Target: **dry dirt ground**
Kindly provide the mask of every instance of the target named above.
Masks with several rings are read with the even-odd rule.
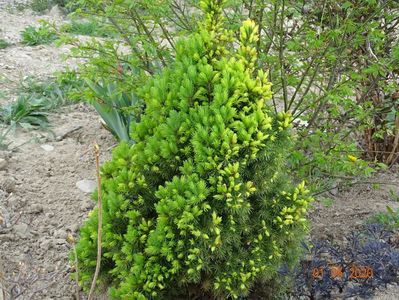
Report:
[[[5,159],[0,167],[0,213],[5,221],[0,227],[0,273],[9,283],[3,289],[12,289],[12,280],[26,284],[26,291],[17,299],[74,299],[75,285],[71,279],[68,258],[70,247],[66,240],[68,229],[75,234],[93,206],[89,193],[84,192],[75,185],[80,180],[95,180],[95,166],[92,146],[95,141],[100,145],[102,161],[110,158],[110,153],[115,141],[111,135],[101,127],[97,116],[92,109],[83,104],[75,104],[58,110],[49,115],[55,137],[47,132],[18,130],[11,137],[14,146],[20,145],[15,152],[0,152],[0,158]],[[44,15],[38,16],[28,10],[20,12],[12,9],[12,1],[0,0],[0,37],[5,39],[13,45],[0,51],[0,88],[7,96],[0,100],[0,104],[12,101],[15,96],[15,88],[24,76],[31,75],[44,78],[58,70],[76,65],[74,61],[62,61],[62,55],[68,52],[68,47],[58,48],[52,45],[29,47],[21,45],[19,32],[28,25],[34,25],[42,18],[60,23],[64,21],[63,17],[56,9]],[[397,209],[399,205],[390,198],[390,189],[399,194],[399,177],[397,169],[373,176],[370,181],[390,183],[381,185],[379,189],[373,189],[371,184],[359,184],[345,190],[335,190],[322,196],[333,200],[328,206],[317,200],[310,215],[312,220],[312,236],[341,242],[347,232],[359,228],[364,221],[375,213],[385,211],[387,205]],[[399,289],[395,285],[377,292],[373,299],[399,299]],[[25,290],[14,290],[15,294]]]
[[[8,139],[12,143],[11,148],[18,146],[14,152],[0,151],[0,158],[5,160],[0,167],[0,214],[5,221],[0,228],[0,274],[8,284],[4,289],[11,290],[13,280],[23,283],[28,290],[17,299],[74,299],[75,284],[71,281],[68,259],[70,247],[66,240],[68,230],[76,234],[80,226],[94,205],[90,194],[79,189],[75,184],[82,180],[95,180],[95,162],[93,152],[93,143],[97,141],[101,150],[101,161],[109,159],[111,150],[117,141],[100,125],[98,117],[93,110],[83,104],[75,104],[58,110],[49,115],[52,132],[18,130]],[[20,31],[29,25],[37,25],[40,18],[58,23],[63,22],[63,18],[59,11],[54,10],[44,15],[35,15],[31,10],[17,11],[10,5],[11,1],[1,1],[0,6],[0,36],[12,45],[0,51],[0,90],[4,96],[0,101],[0,105],[12,101],[15,97],[15,89],[23,78],[29,75],[39,78],[45,78],[62,69],[76,66],[74,61],[64,61],[62,56],[68,52],[68,47],[56,47],[52,45],[25,46],[20,43]],[[17,295],[24,289],[12,291]]]

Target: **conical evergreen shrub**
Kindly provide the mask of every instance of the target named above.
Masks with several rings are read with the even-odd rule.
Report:
[[[294,260],[299,240],[306,226],[305,212],[310,200],[303,183],[293,188],[285,162],[291,138],[289,133],[290,115],[281,113],[275,115],[266,104],[271,97],[271,86],[264,71],[255,69],[256,53],[253,45],[258,39],[258,27],[251,21],[246,21],[241,28],[239,44],[234,44],[233,34],[223,29],[222,0],[203,0],[201,3],[205,18],[198,32],[176,44],[176,58],[174,63],[140,90],[139,94],[145,100],[146,108],[140,122],[132,125],[132,138],[136,142],[132,147],[123,142],[114,150],[112,159],[102,167],[103,215],[103,256],[99,281],[111,287],[111,297],[117,299],[175,299],[210,298],[223,299],[247,296],[258,282],[264,282],[275,277],[276,271],[283,262]],[[81,283],[86,287],[90,285],[96,264],[97,214],[95,210],[81,229],[80,241],[77,246]]]

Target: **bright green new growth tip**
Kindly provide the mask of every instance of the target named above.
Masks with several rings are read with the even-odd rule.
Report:
[[[139,93],[146,103],[146,108],[140,122],[132,125],[132,138],[137,143],[132,146],[122,143],[114,150],[113,159],[102,167],[103,215],[103,257],[99,281],[111,287],[111,297],[117,299],[186,299],[191,297],[227,299],[248,295],[257,283],[272,279],[283,261],[292,260],[306,224],[305,214],[310,198],[302,183],[294,189],[290,184],[285,167],[286,152],[289,148],[290,137],[288,128],[292,118],[287,114],[274,115],[266,104],[271,97],[271,86],[264,71],[255,69],[256,51],[253,44],[258,40],[258,29],[253,21],[246,21],[241,28],[238,50],[232,46],[233,34],[223,28],[222,0],[204,0],[201,4],[205,17],[198,32],[177,43],[175,62],[158,76],[154,77]],[[87,287],[91,281],[96,264],[97,214],[95,211],[81,230],[81,236],[77,248],[81,283]]]

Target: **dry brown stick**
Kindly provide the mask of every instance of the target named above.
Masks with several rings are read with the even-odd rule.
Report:
[[[98,225],[97,248],[97,259],[95,272],[91,286],[88,298],[88,300],[92,299],[100,269],[101,261],[101,254],[102,232],[102,205],[101,184],[100,171],[99,162],[99,158],[100,154],[99,147],[97,143],[94,144],[94,149],[96,160],[96,174],[97,178],[98,196]]]
[[[395,125],[396,132],[393,144],[392,150],[387,160],[387,164],[389,165],[393,165],[394,162],[395,164],[395,160],[393,160],[394,156],[396,152],[396,148],[398,147],[399,143],[399,118],[396,118]]]
[[[61,141],[66,138],[66,137],[72,133],[77,131],[81,129],[82,128],[84,127],[80,125],[76,127],[72,129],[71,129],[64,133],[59,136],[56,137],[56,141]]]
[[[2,300],[6,299],[6,292],[3,282],[3,274],[1,270],[0,271],[0,300]]]
[[[73,243],[73,248],[75,259],[76,279],[75,277],[76,283],[76,296],[77,300],[80,300],[79,287],[79,274],[78,259],[76,247],[75,243]]]

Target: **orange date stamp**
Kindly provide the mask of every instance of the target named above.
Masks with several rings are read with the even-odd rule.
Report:
[[[365,279],[372,278],[373,276],[373,268],[368,266],[364,266],[352,265],[349,269],[349,280],[354,279]],[[331,279],[343,278],[345,273],[343,267],[338,265],[331,265],[329,269],[329,274]],[[316,267],[311,270],[311,274],[313,279],[322,279],[324,275],[325,271],[324,267]]]

